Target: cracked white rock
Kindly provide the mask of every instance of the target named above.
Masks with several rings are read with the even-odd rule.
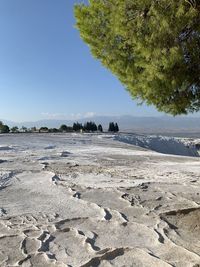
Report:
[[[188,147],[188,141],[191,145],[196,140],[177,140],[168,138],[144,137],[121,135],[66,134],[41,134],[19,135],[3,135],[0,140],[0,267],[16,266],[29,267],[97,267],[123,266],[154,267],[192,267],[200,265],[200,245],[199,241],[200,227],[200,158],[162,154],[146,149],[151,147],[153,149],[176,154],[197,155],[192,145]],[[142,142],[143,148],[125,143]]]

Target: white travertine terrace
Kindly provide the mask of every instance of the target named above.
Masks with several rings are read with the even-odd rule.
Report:
[[[107,267],[111,266],[166,267],[170,266],[181,267],[196,267],[200,265],[200,159],[194,147],[174,138],[148,137],[119,135],[87,134],[13,134],[0,136],[0,267],[18,266],[27,267],[71,267]],[[149,149],[159,150],[160,144],[160,152],[167,153],[173,152],[177,155],[162,154]],[[136,140],[140,146],[133,145]]]

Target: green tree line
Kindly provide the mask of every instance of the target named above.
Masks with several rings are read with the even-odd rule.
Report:
[[[103,128],[101,124],[98,124],[98,125],[94,122],[90,121],[83,124],[78,122],[73,123],[73,126],[68,126],[64,124],[63,124],[58,128],[49,128],[45,126],[41,127],[38,129],[35,127],[28,128],[24,126],[23,125],[20,129],[16,126],[9,128],[9,126],[4,124],[0,121],[0,133],[22,133],[20,132],[27,133],[35,133],[33,132],[45,133],[49,132],[50,133],[69,132],[103,132]],[[118,132],[119,130],[118,124],[113,122],[110,122],[109,124],[108,131],[111,132]]]

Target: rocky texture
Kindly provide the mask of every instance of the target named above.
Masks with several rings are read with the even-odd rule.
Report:
[[[48,266],[65,267],[128,266],[163,267],[167,266],[186,267],[195,267],[200,266],[200,243],[199,239],[200,229],[200,158],[164,155],[131,145],[118,142],[113,140],[112,136],[84,134],[37,135],[5,135],[0,138],[0,147],[12,147],[12,149],[0,150],[0,266],[44,267]]]

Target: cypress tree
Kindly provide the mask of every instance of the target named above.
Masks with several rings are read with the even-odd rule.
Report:
[[[116,122],[114,128],[116,129],[113,131],[118,132],[119,130],[119,128],[117,123]]]
[[[97,128],[99,132],[103,132],[103,128],[101,124],[99,124]]]
[[[114,122],[110,122],[109,125],[108,131],[110,132],[114,132],[115,131],[115,127]]]
[[[90,131],[88,132],[92,131],[91,132],[97,131],[97,126],[94,122],[90,121],[91,122],[86,122],[84,125],[83,129],[86,131]]]
[[[72,126],[73,130],[73,131],[77,131],[77,124],[75,123],[73,123],[73,128]]]

